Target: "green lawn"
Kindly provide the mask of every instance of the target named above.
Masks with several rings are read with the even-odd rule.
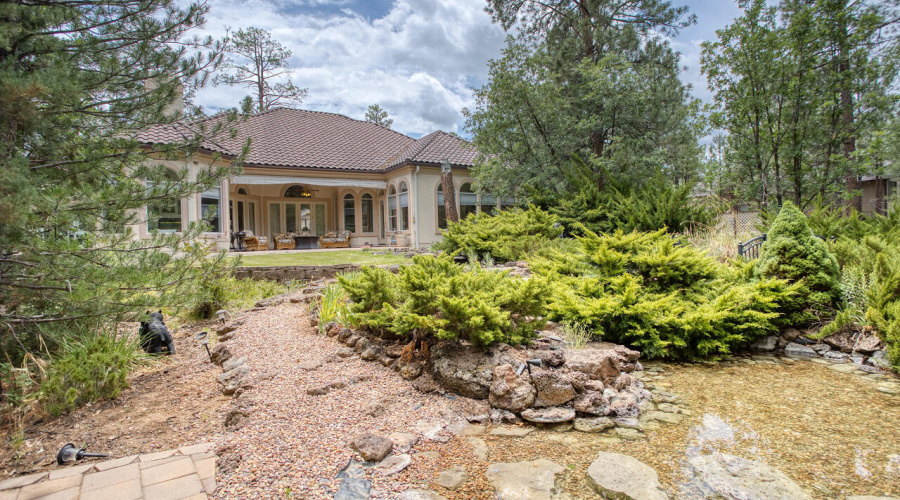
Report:
[[[390,252],[384,255],[372,255],[375,252],[355,250],[335,250],[331,251],[291,252],[272,254],[256,255],[252,252],[241,253],[241,265],[251,267],[274,266],[316,266],[346,264],[373,265],[381,265],[400,264],[410,262],[410,259],[402,255],[396,255]]]

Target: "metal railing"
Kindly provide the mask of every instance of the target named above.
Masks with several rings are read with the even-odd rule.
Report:
[[[761,246],[767,239],[767,233],[763,233],[762,235],[751,239],[745,242],[738,242],[738,258],[755,259],[759,258]],[[833,236],[827,239],[829,241],[833,241],[837,238]],[[815,235],[817,237],[824,240],[827,240],[821,236]]]

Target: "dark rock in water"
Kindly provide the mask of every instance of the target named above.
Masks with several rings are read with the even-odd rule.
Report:
[[[447,342],[435,348],[431,352],[432,374],[435,380],[448,391],[468,397],[478,399],[485,399],[489,398],[494,368],[499,365],[506,364],[517,366],[524,361],[524,355],[519,351],[521,359],[517,358],[513,350],[503,344],[493,345],[485,352],[474,346]]]
[[[794,342],[790,342],[785,348],[785,355],[789,356],[798,357],[818,357],[818,354],[814,350],[809,347],[798,344]]]
[[[890,368],[890,361],[887,355],[887,352],[883,350],[878,350],[880,351],[875,351],[867,361],[867,364],[878,367],[884,369]]]
[[[495,367],[493,375],[493,381],[490,387],[489,401],[492,406],[515,412],[521,411],[529,407],[535,402],[536,391],[527,378],[527,374],[517,375],[512,365],[505,364]]]
[[[794,342],[801,345],[807,346],[811,346],[816,344],[817,342],[813,340],[807,338],[803,336],[802,336],[795,338]]]
[[[861,365],[865,363],[866,359],[864,356],[858,355],[850,355],[849,360],[857,365]]]
[[[548,408],[536,409],[531,408],[521,412],[522,418],[528,421],[536,423],[559,423],[571,421],[575,418],[575,412],[573,409],[561,407]]]

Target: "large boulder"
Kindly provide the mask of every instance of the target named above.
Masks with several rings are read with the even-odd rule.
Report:
[[[556,477],[565,471],[564,467],[545,459],[538,460],[515,463],[496,463],[489,466],[486,473],[487,478],[494,486],[497,500],[557,500],[561,497],[562,490],[556,486]]]
[[[536,390],[529,380],[527,373],[517,375],[514,368],[507,363],[496,367],[493,372],[493,381],[490,386],[489,401],[492,406],[514,412],[519,412],[531,406],[535,402]]]
[[[588,483],[604,498],[628,500],[665,500],[669,498],[658,479],[656,471],[647,465],[630,456],[615,453],[601,452],[588,468],[587,473]]]
[[[489,398],[494,368],[499,365],[506,364],[517,366],[522,360],[517,359],[512,350],[506,345],[498,345],[492,346],[485,352],[471,345],[454,342],[446,342],[431,350],[432,376],[445,390],[464,396],[477,399],[485,399]]]
[[[565,354],[566,361],[564,366],[570,370],[584,373],[588,375],[591,379],[600,380],[607,384],[612,384],[622,371],[620,368],[619,353],[613,349],[581,349],[577,350],[567,350]]]
[[[532,381],[537,391],[537,395],[534,405],[535,407],[556,406],[561,405],[573,399],[576,395],[574,387],[565,374],[555,370],[543,370],[535,369],[532,373]]]
[[[720,497],[729,500],[809,500],[813,498],[782,472],[762,463],[722,453],[717,452],[709,455],[700,455],[690,459],[689,462],[700,480]]]

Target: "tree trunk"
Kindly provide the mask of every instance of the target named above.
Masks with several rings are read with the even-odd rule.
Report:
[[[459,217],[457,209],[455,191],[453,183],[452,172],[448,171],[446,173],[442,171],[441,177],[445,211],[447,220],[455,223],[459,221]]]

